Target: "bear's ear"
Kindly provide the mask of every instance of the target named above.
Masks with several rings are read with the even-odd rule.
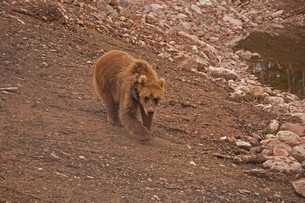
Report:
[[[144,84],[147,80],[147,76],[143,75],[141,75],[138,80],[139,85],[140,84]]]
[[[158,81],[161,87],[164,87],[165,83],[165,79],[164,78],[160,78],[159,81]]]

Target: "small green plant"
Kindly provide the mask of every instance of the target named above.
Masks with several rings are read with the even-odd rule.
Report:
[[[266,134],[272,134],[274,132],[269,128],[271,127],[267,127],[265,128],[263,133]]]

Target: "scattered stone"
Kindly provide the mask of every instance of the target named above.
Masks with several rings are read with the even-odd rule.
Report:
[[[244,189],[241,189],[237,190],[239,193],[244,194],[251,194],[252,192],[248,190]]]
[[[234,157],[233,161],[237,163],[262,163],[266,161],[269,157],[265,155],[261,154],[257,154],[259,155],[239,155],[235,157]]]
[[[299,173],[302,169],[302,167],[300,163],[294,160],[290,159],[286,157],[277,156],[271,157],[269,157],[271,158],[263,163],[263,167],[266,168],[270,169],[274,171],[281,172],[287,174],[295,174]]]
[[[288,123],[284,123],[281,127],[280,129],[283,130],[287,130],[293,132],[299,136],[301,136],[299,137],[305,136],[305,125],[303,124],[297,124],[286,122]]]
[[[283,14],[284,11],[282,10],[280,10],[272,14],[271,15],[272,18],[276,18]]]
[[[239,27],[243,25],[242,21],[238,19],[233,18],[230,16],[226,14],[225,14],[223,18],[223,20],[231,23],[231,24]]]
[[[280,124],[279,125],[279,121],[274,119],[274,120],[271,121],[269,125],[269,127],[272,133],[273,132],[277,132],[279,128]]]
[[[243,141],[239,139],[237,139],[235,143],[237,147],[248,150],[250,150],[250,149],[252,146],[250,143]]]
[[[237,75],[233,70],[229,70],[221,68],[217,68],[210,66],[208,69],[208,74],[213,77],[216,78],[224,78],[226,80],[236,80],[238,76]]]
[[[276,138],[276,136],[272,134],[267,134],[263,137],[267,140],[268,138],[269,140],[275,138]]]
[[[262,189],[263,192],[268,193],[272,190],[268,187],[266,187]]]
[[[13,93],[17,92],[18,88],[19,87],[3,87],[5,88],[0,88],[0,91],[10,92]]]
[[[213,5],[211,1],[212,0],[199,0],[199,5],[203,6],[204,5],[210,5],[208,6]]]
[[[190,161],[189,164],[193,166],[197,166],[195,162],[194,161]]]
[[[171,56],[171,54],[164,52],[157,55],[163,59],[169,59]]]
[[[304,160],[301,164],[303,169],[305,169],[305,162]]]
[[[296,146],[292,149],[291,153],[292,157],[293,157],[301,163],[305,160],[305,146],[304,144],[302,145]]]
[[[192,10],[196,13],[201,15],[202,13],[201,8],[198,6],[194,4],[191,5],[191,10]]]
[[[279,156],[288,157],[290,152],[291,152],[291,147],[288,145],[284,143],[280,143],[280,144],[274,146],[273,151],[273,156]]]
[[[286,143],[287,144],[291,146],[295,146],[299,144],[300,137],[296,134],[290,131],[285,130],[283,131],[279,131],[276,135],[276,136],[278,139],[279,140]]]
[[[157,195],[153,195],[152,200],[156,200],[160,201],[161,200]]]
[[[212,155],[218,158],[225,159],[232,159],[233,157],[228,155],[215,153]]]
[[[199,64],[193,57],[185,55],[184,55],[180,57],[180,61],[181,59],[182,61],[180,64],[180,66],[188,69],[198,69],[199,65]]]
[[[292,182],[292,184],[297,193],[298,193],[304,197],[305,197],[305,178],[303,178]]]
[[[266,98],[265,96],[264,102],[267,103],[274,105],[280,104],[284,103],[284,99],[281,97],[271,96],[267,96]]]
[[[159,4],[152,4],[150,5],[153,10],[157,10],[162,9],[164,8]]]

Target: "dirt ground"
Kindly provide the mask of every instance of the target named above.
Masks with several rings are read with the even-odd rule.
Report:
[[[236,165],[230,160],[216,158],[213,153],[234,154],[241,152],[234,145],[220,140],[222,136],[243,137],[255,132],[262,132],[271,119],[275,116],[254,108],[252,103],[235,103],[227,100],[230,90],[188,70],[178,68],[176,64],[162,60],[151,50],[141,49],[132,45],[99,33],[94,30],[66,26],[41,20],[14,10],[14,8],[0,2],[0,87],[18,87],[18,91],[0,91],[0,202],[235,202],[301,202],[305,200],[297,195],[289,181],[293,177],[269,179],[246,175],[243,171],[259,167],[254,165]],[[106,121],[107,116],[101,100],[95,95],[92,85],[92,64],[104,52],[113,49],[120,49],[147,60],[155,66],[159,75],[166,79],[166,96],[159,106],[154,125],[154,139],[150,144],[142,145],[122,128],[114,126]]]

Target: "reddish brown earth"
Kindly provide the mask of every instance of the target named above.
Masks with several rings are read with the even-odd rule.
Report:
[[[241,152],[232,144],[219,139],[223,136],[243,137],[255,132],[262,132],[270,120],[276,117],[259,110],[250,103],[234,103],[227,99],[230,90],[188,70],[179,68],[175,63],[170,63],[160,59],[152,50],[141,49],[92,30],[52,23],[15,11],[14,8],[0,2],[0,87],[18,87],[18,91],[0,91],[0,202],[300,202],[304,200],[295,193],[290,181],[294,177],[274,178],[262,178],[248,175],[243,172],[260,166],[253,165],[236,165],[230,160],[216,158],[212,154],[217,153],[232,155]],[[158,74],[166,79],[166,96],[159,107],[154,124],[154,140],[149,144],[143,145],[127,134],[126,130],[112,125],[106,121],[106,113],[101,101],[95,94],[92,87],[92,64],[103,52],[112,49],[118,49],[126,51],[137,57],[150,61],[157,69]]]

